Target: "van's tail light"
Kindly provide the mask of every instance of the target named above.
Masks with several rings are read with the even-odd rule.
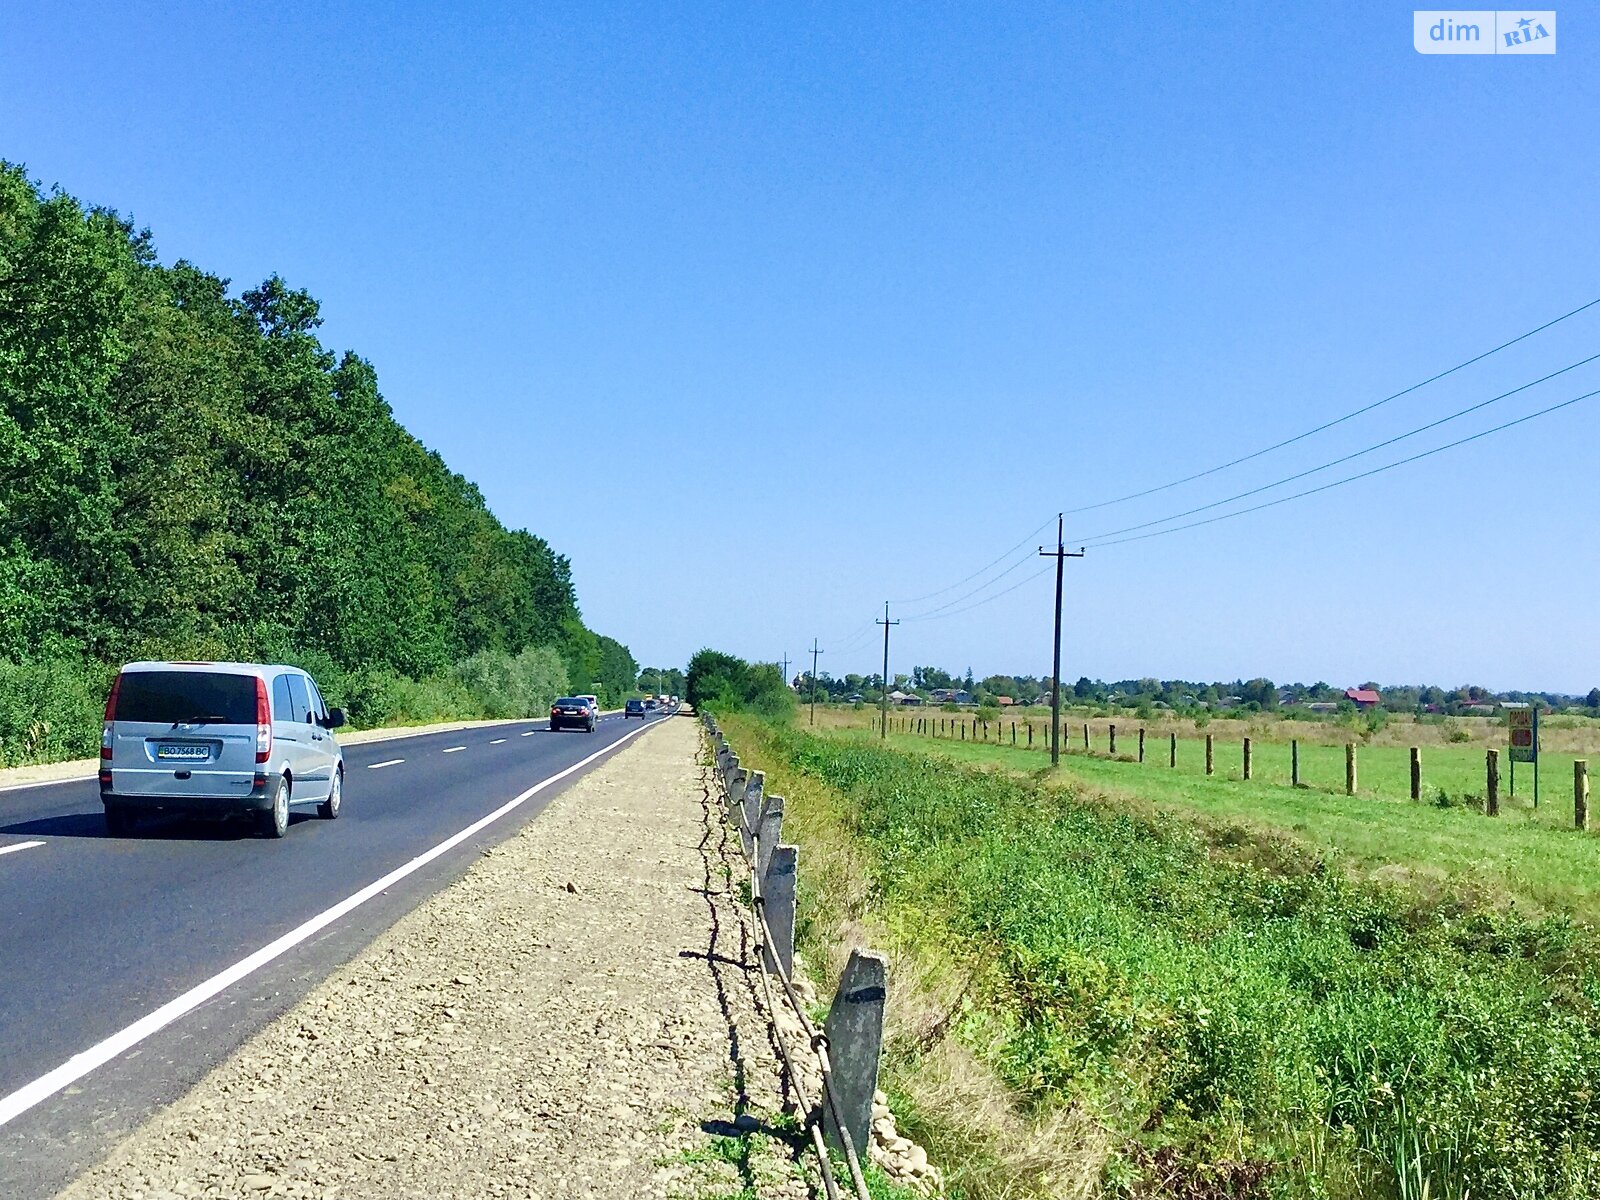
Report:
[[[113,756],[112,744],[115,715],[121,677],[120,672],[116,677],[108,694],[104,714],[100,755],[101,760],[110,760]]]
[[[272,744],[272,729],[270,708],[265,680],[258,675],[255,680],[256,688],[256,717],[257,723],[255,760],[258,764],[267,762],[271,756]]]

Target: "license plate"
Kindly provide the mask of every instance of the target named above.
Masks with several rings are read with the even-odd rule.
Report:
[[[157,746],[156,755],[157,759],[168,761],[204,761],[210,758],[210,751],[208,747],[201,745],[164,745]]]

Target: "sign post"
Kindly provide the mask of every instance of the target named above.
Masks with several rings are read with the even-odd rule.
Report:
[[[1509,738],[1509,760],[1511,764],[1511,793],[1515,795],[1515,763],[1520,762],[1532,763],[1534,771],[1534,783],[1533,802],[1536,809],[1538,804],[1538,710],[1530,704],[1528,707],[1507,710],[1507,722]]]

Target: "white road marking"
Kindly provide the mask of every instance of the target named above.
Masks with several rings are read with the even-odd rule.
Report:
[[[441,842],[150,1013],[26,1085],[0,1099],[0,1127],[4,1125],[136,1045],[272,961],[511,812],[548,787],[563,780],[648,729],[644,727],[620,736],[618,740],[539,782]]]
[[[0,846],[0,855],[2,855],[45,845],[43,841],[35,840],[4,846]]]
[[[367,765],[367,769],[380,769],[401,764],[407,760],[401,758],[398,758]]]
[[[533,735],[539,730],[530,730],[523,732],[520,736],[524,737]]]
[[[504,743],[508,739],[502,738],[494,739],[489,742],[490,745],[495,745]]]
[[[456,746],[444,749],[442,753],[448,754],[463,751],[466,747],[463,745]]]

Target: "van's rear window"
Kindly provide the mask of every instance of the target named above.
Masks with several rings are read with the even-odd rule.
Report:
[[[219,724],[252,725],[256,723],[256,681],[254,676],[205,672],[140,671],[124,673],[121,677],[113,719],[121,721],[161,723],[200,722]]]

